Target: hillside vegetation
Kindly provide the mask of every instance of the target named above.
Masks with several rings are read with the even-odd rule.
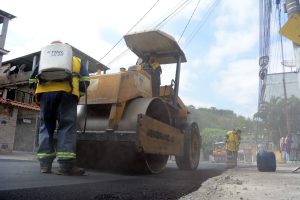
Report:
[[[209,155],[212,152],[214,143],[220,141],[224,141],[224,138],[228,130],[232,130],[234,128],[240,128],[244,133],[254,128],[254,122],[250,118],[246,118],[242,116],[239,116],[232,111],[228,110],[218,109],[214,107],[210,108],[196,108],[193,106],[188,107],[192,115],[192,119],[198,123],[202,138],[202,147],[205,158],[207,159]]]

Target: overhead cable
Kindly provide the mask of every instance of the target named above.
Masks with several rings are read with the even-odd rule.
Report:
[[[185,0],[183,3],[172,12],[164,19],[158,24],[153,28],[158,29],[159,29],[163,26],[163,22],[164,24],[170,17],[171,19],[171,17],[176,15],[175,13],[180,9],[182,9],[185,5],[186,7],[186,3],[192,0]]]
[[[210,6],[208,9],[208,11],[204,16],[202,20],[201,19],[192,33],[191,33],[186,42],[185,47],[187,47],[197,34],[210,16],[213,12],[217,6],[221,1],[217,0],[215,0]]]
[[[129,31],[127,31],[127,33],[125,34],[127,34],[135,28],[145,17],[154,7],[158,4],[159,0],[157,0],[149,10],[138,20],[136,24],[131,27]],[[107,52],[99,61],[99,62],[104,58],[123,40],[123,37],[121,37],[121,39]]]
[[[169,20],[173,17],[186,6],[189,4],[187,3],[192,1],[190,0],[183,0],[180,2],[174,7],[175,9],[166,17],[155,26],[154,29],[159,29],[163,27],[167,22]],[[108,65],[114,62],[124,56],[124,55],[130,50],[128,49],[122,52],[111,61],[110,61]],[[148,13],[152,8],[147,12]],[[122,41],[122,37],[121,40],[118,42]],[[155,3],[153,7],[156,5]]]
[[[197,9],[200,2],[200,0],[198,0],[197,4],[194,10],[193,11],[193,12],[188,21],[179,39],[178,38],[178,43],[179,43],[188,26],[191,20],[194,15],[194,14]]]

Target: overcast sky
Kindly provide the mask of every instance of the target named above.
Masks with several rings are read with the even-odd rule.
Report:
[[[258,89],[258,31],[259,27],[258,12],[258,0],[201,0],[193,17],[179,43],[186,55],[188,62],[182,65],[179,94],[186,104],[198,107],[225,109],[232,110],[239,115],[250,117],[257,111]],[[158,0],[87,0],[81,1],[75,0],[71,1],[55,0],[48,1],[34,0],[6,0],[1,2],[1,9],[18,17],[10,21],[6,40],[5,49],[12,51],[4,57],[4,61],[37,51],[54,40],[60,40],[70,44],[98,60],[102,58],[142,17]],[[160,0],[157,4],[131,32],[136,32],[156,28],[183,0]],[[199,0],[190,0],[176,15],[169,18],[159,27],[162,31],[169,33],[178,41]],[[121,67],[126,67],[135,63],[137,58],[130,52],[120,55],[127,49],[123,40],[110,54],[100,61],[111,68],[111,72],[116,72]],[[174,66],[162,66],[163,70],[162,77],[162,85],[169,84],[174,76]]]

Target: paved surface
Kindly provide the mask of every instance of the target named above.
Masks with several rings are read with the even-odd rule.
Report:
[[[167,168],[163,173],[156,175],[128,175],[105,172],[100,172],[88,170],[88,176],[61,176],[53,174],[43,174],[39,173],[39,164],[35,158],[35,154],[24,154],[16,152],[14,154],[8,155],[0,154],[0,200],[11,200],[18,199],[27,200],[32,199],[36,200],[41,199],[45,200],[52,199],[58,200],[62,199],[66,200],[87,199],[95,200],[106,199],[160,199],[177,199],[197,190],[204,181],[214,176],[220,175],[224,170],[224,165],[216,165],[209,163],[202,163],[197,171],[181,171],[176,168],[174,162],[170,162]],[[55,163],[53,168],[58,168],[57,163]]]
[[[181,198],[181,200],[213,200],[217,199],[220,200],[300,200],[300,170],[292,174],[292,172],[300,163],[289,163],[287,164],[277,164],[277,168],[276,172],[259,172],[254,164],[250,165],[244,165],[240,164],[237,168],[231,169],[226,171],[219,176],[213,177],[204,182],[200,189]]]
[[[67,177],[50,174],[39,174],[39,165],[34,154],[27,154],[16,152],[12,154],[0,154],[0,200],[29,199],[41,199],[45,200],[52,199],[58,200],[63,199],[89,199],[93,200],[107,199],[111,200],[118,199],[124,200],[131,199],[155,199],[208,200],[300,200],[300,170],[292,174],[292,172],[300,163],[277,164],[277,168],[276,172],[259,172],[256,168],[256,164],[245,164],[239,163],[237,168],[226,170],[224,165],[205,162],[200,163],[199,169],[195,172],[183,171],[178,170],[173,162],[169,163],[167,169],[162,173],[158,175],[148,175],[134,176],[105,172],[87,171],[89,176],[75,177]],[[57,163],[55,163],[53,168],[57,168]]]

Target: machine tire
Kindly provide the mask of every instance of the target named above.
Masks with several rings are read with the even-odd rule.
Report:
[[[184,170],[196,170],[198,166],[200,159],[201,138],[199,130],[197,123],[193,122],[186,127],[184,131],[184,156],[175,156],[176,163],[179,169]]]

